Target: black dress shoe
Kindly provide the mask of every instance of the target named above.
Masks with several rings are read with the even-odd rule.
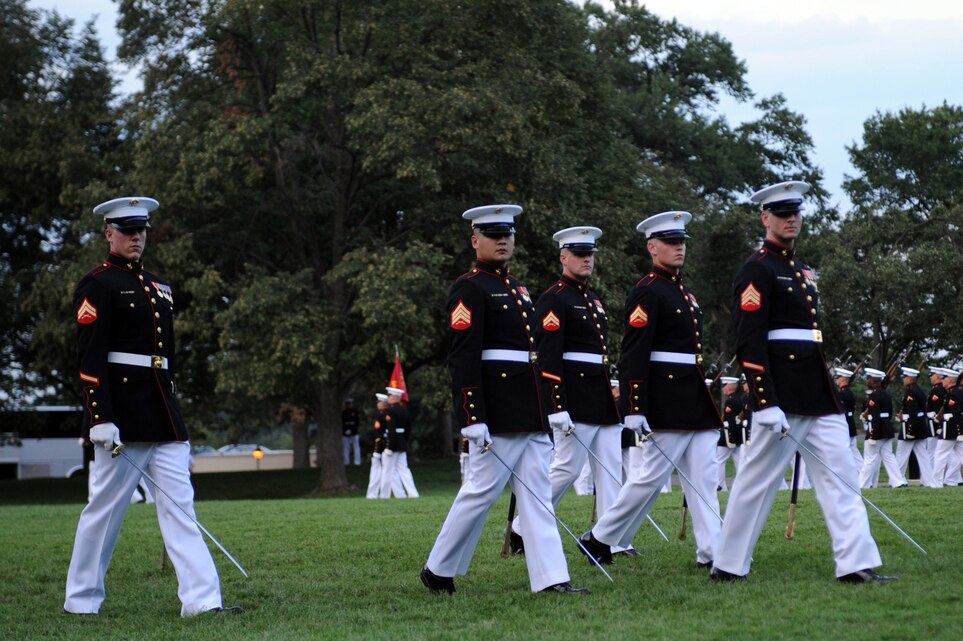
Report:
[[[697,562],[697,566],[700,568],[707,569],[711,569],[713,564],[713,561],[709,561],[705,562]]]
[[[455,592],[455,587],[453,578],[449,577],[443,577],[436,575],[425,566],[419,575],[423,584],[433,593],[443,593],[451,594]]]
[[[613,561],[611,547],[595,539],[590,529],[580,537],[581,546],[579,548],[584,555],[586,550],[593,557],[601,564],[612,564]]]
[[[590,590],[587,588],[579,588],[573,587],[568,581],[550,586],[540,591],[543,592],[550,593],[575,594],[590,594]]]
[[[709,580],[715,582],[742,582],[746,581],[746,576],[730,573],[713,567],[708,577]]]
[[[612,557],[618,556],[622,556],[626,557],[635,558],[641,557],[641,555],[636,549],[632,548],[627,549],[612,553]]]
[[[226,607],[218,607],[212,608],[206,611],[207,613],[231,615],[235,614],[239,614],[243,612],[243,608],[238,605],[233,605]]]
[[[511,555],[514,556],[524,556],[525,552],[523,539],[520,535],[513,531],[511,531],[509,536]]]
[[[881,575],[876,572],[872,569],[866,569],[838,577],[837,581],[845,583],[876,583],[881,585],[896,581],[898,577]]]
[[[99,617],[98,613],[80,613],[67,611],[65,608],[62,611],[63,614],[78,617]]]

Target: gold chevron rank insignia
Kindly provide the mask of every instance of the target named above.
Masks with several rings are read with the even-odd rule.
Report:
[[[644,327],[648,321],[648,316],[644,309],[639,305],[637,305],[630,315],[629,320],[629,324],[634,327],[639,328]]]
[[[741,309],[748,312],[752,312],[761,308],[761,293],[755,288],[753,283],[751,282],[743,291],[740,297],[740,305]]]
[[[555,315],[553,311],[549,311],[549,312],[543,319],[542,323],[544,330],[552,332],[557,331],[560,327],[560,319]]]
[[[98,316],[97,308],[85,297],[77,312],[77,322],[81,324],[90,324],[96,321]]]
[[[472,314],[470,309],[460,300],[451,313],[450,320],[450,328],[461,331],[470,328],[472,323]]]

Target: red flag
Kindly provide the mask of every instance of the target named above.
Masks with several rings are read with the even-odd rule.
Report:
[[[402,399],[401,398],[403,404],[407,405],[409,401],[409,397],[403,371],[400,360],[400,356],[396,355],[396,357],[393,371],[391,375],[389,386],[403,390]]]

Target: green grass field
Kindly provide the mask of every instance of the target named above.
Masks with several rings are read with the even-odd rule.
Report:
[[[923,556],[871,510],[870,520],[888,572],[901,578],[889,586],[840,585],[835,581],[828,537],[812,492],[801,491],[795,541],[784,540],[789,492],[781,493],[755,553],[754,570],[745,584],[711,585],[695,563],[690,523],[688,540],[679,541],[681,491],[661,496],[652,514],[671,539],[667,544],[647,525],[635,539],[643,557],[619,560],[610,570],[615,582],[610,583],[578,553],[575,543],[562,533],[574,584],[592,588],[588,598],[529,593],[524,560],[499,558],[508,498],[507,492],[492,511],[468,576],[456,580],[458,592],[451,597],[429,594],[417,578],[457,489],[457,462],[450,460],[412,465],[423,497],[413,500],[370,501],[358,495],[323,499],[309,497],[317,476],[316,470],[197,475],[197,515],[251,573],[247,580],[212,546],[221,575],[226,604],[239,603],[246,609],[242,616],[180,618],[173,570],[160,570],[162,545],[152,505],[132,505],[107,577],[108,597],[99,617],[69,617],[61,614],[65,579],[77,519],[87,492],[84,479],[0,482],[0,638],[11,641],[39,639],[97,640],[324,639],[406,640],[577,639],[701,640],[706,639],[957,640],[963,620],[963,488],[874,490],[865,493],[929,550]],[[592,498],[569,494],[560,505],[559,516],[578,534],[588,528]],[[348,471],[357,486],[366,486],[366,468]]]

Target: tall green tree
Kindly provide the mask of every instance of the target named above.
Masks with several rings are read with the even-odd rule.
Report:
[[[839,225],[838,234],[826,234],[820,239],[824,247],[821,284],[828,307],[827,321],[835,326],[837,335],[851,338],[859,354],[880,343],[875,366],[885,365],[911,342],[919,355],[954,361],[963,355],[963,333],[959,320],[963,307],[959,275],[963,267],[959,246],[963,241],[963,210],[959,180],[963,177],[963,109],[945,104],[935,108],[903,109],[896,113],[877,113],[864,123],[862,142],[847,148],[858,175],[846,179],[844,187],[856,207]]]
[[[7,395],[3,403],[33,402],[52,393],[51,401],[68,402],[77,400],[68,390],[77,390],[73,349],[65,349],[68,314],[60,284],[46,281],[46,271],[63,260],[66,232],[71,222],[87,208],[87,190],[110,173],[106,158],[118,143],[110,109],[113,82],[90,23],[75,35],[73,22],[54,13],[28,8],[26,0],[0,0],[0,109],[0,243],[0,298],[6,302],[0,309],[0,385]],[[44,287],[55,287],[58,295],[45,299]]]

